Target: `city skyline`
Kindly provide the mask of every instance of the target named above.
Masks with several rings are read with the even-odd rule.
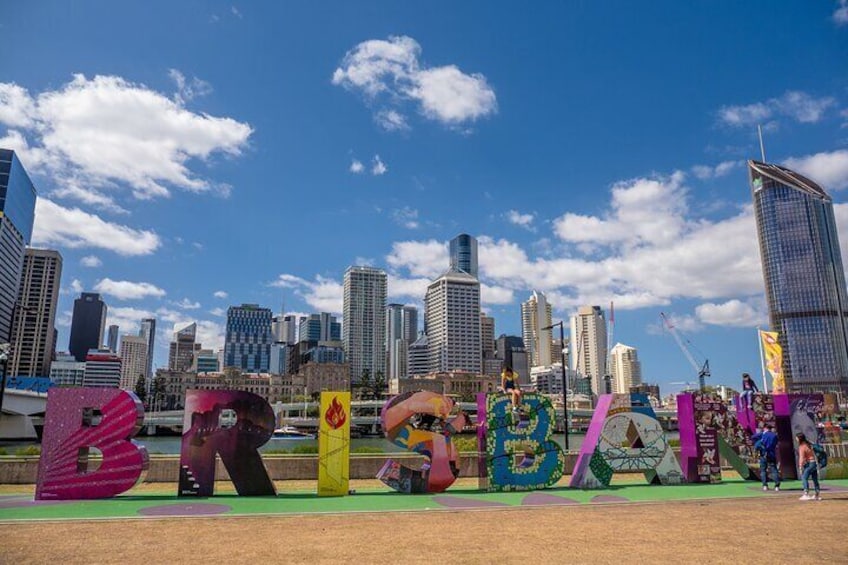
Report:
[[[312,23],[315,7],[240,7],[238,18],[227,7],[175,7],[158,29],[141,7],[101,10],[47,2],[0,16],[12,48],[0,89],[0,147],[15,149],[39,192],[33,245],[58,250],[64,258],[57,349],[67,350],[70,310],[80,291],[100,293],[108,305],[107,323],[134,334],[142,318],[157,318],[154,365],[164,367],[172,332],[194,322],[204,348],[221,347],[227,306],[255,302],[277,313],[283,292],[288,314],[341,313],[343,272],[351,265],[371,264],[388,272],[388,301],[422,307],[426,288],[449,264],[448,240],[463,232],[477,237],[482,308],[496,320],[496,334],[522,335],[520,305],[535,289],[545,293],[553,307],[553,321],[566,320],[582,305],[616,306],[615,339],[637,348],[645,382],[694,381],[689,364],[658,322],[662,309],[710,360],[714,383],[738,387],[740,372],[760,373],[755,326],[769,326],[745,158],[760,158],[755,126],[763,125],[767,161],[789,166],[820,184],[834,199],[835,218],[843,243],[848,235],[848,152],[846,138],[848,78],[841,67],[848,29],[831,18],[835,4],[793,2],[774,12],[753,5],[724,10],[664,3],[649,19],[627,4],[612,13],[599,6],[545,6],[528,15],[500,6],[441,6],[445,14],[421,16],[411,8],[378,3],[380,16],[368,21],[353,6],[333,5],[338,21]],[[263,40],[281,54],[271,71],[240,63],[252,60]],[[263,245],[281,234],[311,234],[297,245]],[[798,41],[775,44],[769,30],[791,26]],[[123,49],[102,49],[102,28],[121,35]],[[438,96],[444,85],[456,87],[453,100]],[[484,40],[493,33],[503,38],[502,46]],[[443,29],[447,13],[456,32]],[[781,73],[762,61],[780,61]],[[668,32],[687,28],[691,37]],[[111,140],[85,145],[80,139]],[[289,55],[308,44],[307,54]]]

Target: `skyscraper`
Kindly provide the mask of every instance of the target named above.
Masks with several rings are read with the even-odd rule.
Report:
[[[778,332],[783,352],[783,371],[789,391],[807,392],[837,390],[848,393],[848,299],[832,200],[819,185],[797,173],[781,166],[750,160],[748,164],[771,329]]]
[[[600,306],[584,306],[579,308],[577,314],[571,318],[571,336],[570,340],[571,348],[570,354],[571,368],[591,379],[593,393],[599,395],[605,392],[604,377],[606,373],[607,347],[607,333],[604,313]]]
[[[74,301],[74,305],[69,344],[70,353],[80,362],[85,361],[89,351],[101,349],[107,314],[107,306],[102,300],[99,293],[84,293]]]
[[[389,379],[404,378],[408,377],[408,367],[407,363],[408,351],[408,346],[417,339],[418,311],[414,306],[407,306],[399,304],[388,304],[386,312],[386,343],[387,365],[387,375]]]
[[[194,361],[195,354],[201,350],[202,345],[196,342],[196,336],[197,324],[193,323],[174,333],[174,340],[170,343],[168,369],[170,371],[190,371]]]
[[[372,377],[379,373],[386,374],[385,332],[386,326],[387,274],[382,270],[366,266],[351,266],[346,271],[344,277],[343,312],[343,336],[345,356],[350,366],[351,383],[356,384],[361,380],[363,371],[367,370]]]
[[[552,325],[552,309],[544,294],[540,292],[534,291],[529,299],[521,304],[522,324],[522,335],[531,366],[549,366],[555,361],[559,361],[559,354],[556,360],[552,359],[552,339],[551,330],[541,329]]]
[[[62,257],[58,251],[27,248],[24,261],[18,298],[18,305],[13,322],[11,342],[11,359],[8,374],[16,376],[49,376],[52,359],[55,348],[55,319],[58,302],[62,265]]]
[[[271,322],[272,316],[270,309],[260,307],[256,304],[243,304],[239,306],[232,306],[228,308],[224,352],[224,364],[222,368],[231,367],[237,367],[246,372],[260,372],[267,373],[270,368],[270,356],[272,340]]]
[[[275,342],[291,344],[297,343],[297,335],[298,323],[295,315],[281,315],[273,318],[272,323],[273,337]]]
[[[107,348],[114,352],[118,352],[119,326],[115,325],[111,325],[108,327],[107,338]]]
[[[475,237],[465,234],[460,234],[451,240],[449,245],[450,257],[450,269],[462,271],[478,279],[478,243]]]
[[[480,283],[472,274],[452,268],[430,284],[425,297],[425,316],[428,340],[430,370],[439,372],[456,371],[466,371],[478,374],[482,372],[482,354],[480,302]]]
[[[109,387],[116,388],[120,386],[121,376],[121,359],[117,354],[105,349],[93,349],[86,353],[84,377],[83,378],[83,386],[88,387]]]
[[[120,340],[121,375],[120,388],[127,390],[134,391],[138,380],[140,376],[146,377],[147,365],[147,339],[143,336],[123,335]]]
[[[617,393],[629,393],[631,388],[642,384],[641,365],[638,359],[637,349],[618,342],[610,351],[610,373],[612,380],[612,392]]]
[[[324,312],[319,314],[314,314],[301,318],[299,325],[299,336],[298,341],[341,341],[341,324],[337,322],[336,317],[328,313]]]
[[[495,342],[495,319],[481,311],[481,346],[483,358],[494,358],[496,349]]]
[[[148,386],[152,382],[153,376],[153,361],[155,354],[156,318],[145,318],[141,320],[139,332],[139,336],[145,337],[147,341],[147,369],[146,375],[148,382]]]
[[[496,339],[496,350],[497,358],[501,360],[502,366],[508,366],[518,374],[518,380],[520,384],[528,384],[530,381],[530,366],[529,359],[523,339],[520,337],[503,334]],[[499,370],[496,374],[500,374]]]
[[[13,312],[18,295],[26,247],[30,242],[32,232],[36,194],[35,188],[14,151],[0,148],[0,343],[5,343],[10,341]]]

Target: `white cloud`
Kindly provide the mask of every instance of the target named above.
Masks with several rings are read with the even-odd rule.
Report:
[[[65,192],[68,198],[82,190],[91,189],[98,193],[124,185],[130,188],[135,198],[146,199],[170,195],[169,186],[193,192],[216,191],[226,193],[229,188],[200,177],[188,167],[192,159],[207,160],[214,154],[240,155],[253,131],[249,125],[227,117],[221,118],[189,111],[181,104],[156,91],[116,76],[96,76],[91,79],[79,74],[58,90],[46,90],[35,96],[11,83],[0,83],[0,123],[25,130],[38,143],[23,151],[23,159],[31,170],[53,174],[57,179],[77,179],[78,185],[76,192]],[[186,86],[184,78],[181,98],[197,94],[200,85],[193,82]]]
[[[191,310],[198,309],[202,306],[199,302],[194,302],[186,298],[184,298],[178,302],[171,302],[176,306],[184,310]]]
[[[78,294],[84,291],[84,288],[81,282],[77,279],[73,279],[70,286],[72,291],[77,294]]]
[[[34,227],[32,239],[34,243],[48,245],[61,245],[71,248],[97,248],[109,250],[124,256],[149,255],[161,246],[161,241],[158,235],[151,231],[135,229],[103,220],[99,216],[85,212],[77,208],[65,208],[47,199],[38,198],[36,202]]]
[[[353,159],[348,170],[352,173],[357,174],[364,172],[364,166],[362,162],[356,159]]]
[[[692,166],[692,171],[695,176],[701,180],[705,180],[722,177],[726,175],[736,168],[744,165],[745,161],[735,160],[731,160],[722,162],[715,166],[701,165]]]
[[[199,320],[184,318],[173,321],[172,334],[192,323],[197,323],[196,341],[202,345],[204,349],[211,349],[215,351],[223,346],[224,342],[224,326],[216,322],[207,320]]]
[[[390,273],[387,278],[387,294],[390,299],[410,298],[414,300],[422,300],[426,293],[427,288],[431,281],[431,279],[423,277],[415,278],[403,278]]]
[[[481,304],[486,305],[500,305],[511,304],[514,300],[514,291],[511,289],[503,287],[481,283],[481,297],[480,295]]]
[[[767,325],[768,321],[766,313],[763,308],[757,308],[750,303],[741,301],[736,298],[720,304],[712,303],[705,303],[695,307],[695,313],[698,319],[707,324],[723,326],[744,327],[750,328]]]
[[[425,241],[406,241],[393,243],[391,252],[386,258],[387,265],[395,269],[407,269],[412,276],[433,279],[446,271],[449,266],[449,257],[448,246],[443,242],[435,240]]]
[[[416,229],[420,227],[420,224],[418,218],[418,210],[410,208],[408,205],[402,208],[393,210],[391,214],[393,220],[399,225],[408,229]]]
[[[116,281],[109,278],[103,278],[94,286],[94,290],[101,293],[110,295],[120,300],[135,300],[147,297],[163,297],[166,293],[164,290],[150,283],[142,282],[120,281]]]
[[[102,261],[96,256],[92,255],[88,255],[83,257],[80,261],[81,265],[85,267],[94,268],[102,266]]]
[[[311,281],[289,274],[281,274],[276,281],[272,282],[270,286],[294,289],[295,293],[302,298],[311,306],[317,310],[337,314],[342,314],[343,285],[337,281],[318,275]]]
[[[531,231],[535,231],[533,224],[536,215],[533,213],[522,214],[515,210],[510,210],[506,213],[506,217],[509,222],[513,224]]]
[[[226,315],[226,310],[220,307],[216,307],[209,311],[210,314],[214,316],[221,317],[222,317]]]
[[[839,26],[848,25],[848,0],[838,0],[838,6],[832,14],[832,18],[835,24]]]
[[[375,155],[372,161],[372,170],[371,168],[372,175],[380,176],[386,173],[388,169],[381,159],[379,155]]]
[[[228,298],[228,293],[222,290],[218,290],[220,291],[215,291],[213,294],[214,297],[220,299],[224,299]]]
[[[110,305],[107,310],[107,325],[115,325],[119,326],[121,335],[137,333],[141,320],[145,318],[156,318],[155,314],[148,310],[130,307],[114,306]]]
[[[406,118],[396,109],[408,101],[417,106],[420,113],[426,117],[452,127],[475,121],[497,111],[496,95],[483,74],[466,74],[454,65],[427,67],[420,62],[421,47],[413,38],[405,36],[393,36],[386,40],[370,40],[360,43],[346,54],[341,65],[334,71],[332,83],[353,91],[361,91],[371,102],[381,106],[374,118],[381,127],[392,130],[408,129]]]
[[[786,166],[801,173],[820,184],[827,190],[839,190],[848,188],[848,150],[842,149],[829,152],[824,152],[797,158],[790,158],[785,161]]]
[[[827,109],[835,105],[836,101],[831,97],[816,98],[811,95],[801,91],[788,91],[781,96],[764,101],[746,105],[735,105],[721,107],[718,112],[719,120],[725,124],[736,127],[748,126],[765,123],[773,117],[781,115],[802,123],[814,123],[819,121]]]
[[[212,88],[209,83],[194,76],[191,80],[187,80],[183,74],[178,69],[170,69],[168,74],[177,86],[177,91],[174,95],[174,101],[181,106],[197,97],[205,96],[212,92]]]
[[[236,17],[243,20],[243,16],[236,6],[232,5],[234,6],[231,6],[231,13]]]

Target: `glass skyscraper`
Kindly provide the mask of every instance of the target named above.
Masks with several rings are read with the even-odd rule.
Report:
[[[228,308],[224,353],[224,367],[236,367],[246,372],[257,373],[267,373],[270,369],[270,359],[272,339],[271,323],[272,317],[271,309],[262,308],[255,304],[244,304]]]
[[[450,255],[450,265],[451,269],[464,272],[478,279],[478,244],[476,238],[467,234],[460,234],[451,240],[449,245]]]
[[[33,228],[36,193],[34,186],[14,151],[0,148],[0,343],[8,342],[10,337],[13,312],[18,296],[26,246],[30,243]]]
[[[797,173],[781,166],[749,160],[748,166],[754,205],[771,330],[779,332],[779,342],[783,349],[783,371],[790,391],[809,392],[835,390],[848,391],[848,299],[832,200],[819,185]]]
[[[83,292],[74,302],[73,314],[69,342],[69,350],[78,362],[84,362],[90,350],[96,350],[101,348],[107,314],[107,306],[102,300],[100,294]]]

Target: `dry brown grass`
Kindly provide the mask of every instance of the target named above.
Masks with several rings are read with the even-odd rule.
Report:
[[[821,502],[800,502],[794,497],[645,504],[589,505],[569,507],[473,511],[236,518],[137,520],[4,525],[0,545],[0,561],[7,563],[198,563],[412,563],[641,563],[848,563],[844,521],[848,511],[848,494],[833,495]]]

